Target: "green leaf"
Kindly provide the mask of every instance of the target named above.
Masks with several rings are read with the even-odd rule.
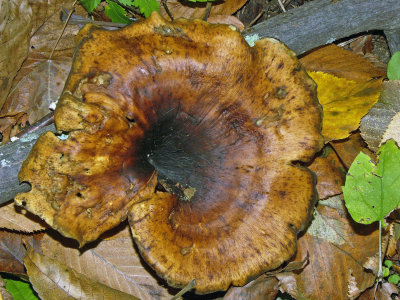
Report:
[[[15,300],[39,300],[39,299],[35,294],[29,282],[27,282],[20,280],[9,279],[3,278],[3,279],[6,283],[6,288],[12,295],[14,299]]]
[[[389,268],[383,267],[383,272],[382,276],[385,277],[389,276],[390,272]]]
[[[400,51],[398,51],[394,53],[390,60],[388,64],[387,71],[387,75],[389,80],[400,80]]]
[[[89,12],[87,13],[92,13],[93,10],[100,4],[101,0],[79,0],[79,1],[84,8]]]
[[[342,187],[346,206],[350,214],[355,221],[359,223],[368,224],[384,219],[389,213],[397,207],[400,199],[400,151],[393,140],[389,140],[378,149],[379,161],[377,165],[365,154],[360,152],[352,164],[346,177],[346,182],[344,187]]]
[[[187,1],[194,2],[211,2],[215,0],[189,0]]]
[[[133,6],[133,2],[135,1],[132,0],[119,0],[120,3],[128,6]]]
[[[400,280],[400,276],[396,274],[394,274],[390,276],[389,275],[388,282],[392,283],[396,285],[398,284]]]
[[[134,4],[134,6],[139,8],[141,13],[143,13],[146,18],[148,18],[154,10],[155,11],[159,12],[160,11],[159,6],[160,8],[160,4],[155,0],[134,0],[133,6]]]
[[[108,17],[113,21],[111,22],[117,23],[130,24],[131,20],[126,16],[126,14],[125,10],[121,6],[114,2],[109,0],[107,0],[108,5],[105,8],[105,12]]]
[[[393,264],[391,260],[385,260],[385,262],[384,263],[386,267],[390,269],[391,268]]]

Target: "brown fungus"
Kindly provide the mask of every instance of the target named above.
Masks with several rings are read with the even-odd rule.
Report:
[[[53,133],[47,133],[40,138],[21,169],[20,180],[30,182],[33,190],[16,196],[17,204],[42,217],[46,222],[66,236],[78,240],[81,245],[94,240],[103,232],[117,225],[128,216],[134,239],[144,260],[172,286],[181,287],[196,278],[196,293],[204,293],[227,289],[230,284],[242,285],[263,272],[277,267],[292,256],[296,248],[296,236],[308,220],[315,198],[314,180],[311,171],[293,162],[308,161],[321,147],[321,109],[316,98],[315,84],[302,69],[293,52],[274,39],[263,39],[250,48],[238,31],[224,25],[212,25],[199,20],[191,21],[180,19],[170,23],[154,12],[149,19],[117,31],[110,31],[88,26],[80,33],[85,36],[76,53],[72,70],[56,109],[55,118],[57,130],[68,133],[68,139],[61,139]]]

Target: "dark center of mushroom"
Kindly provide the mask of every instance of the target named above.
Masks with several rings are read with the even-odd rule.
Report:
[[[158,183],[168,192],[177,195],[182,201],[191,201],[197,191],[205,185],[207,180],[207,169],[219,160],[223,159],[223,154],[219,151],[210,138],[208,128],[194,116],[183,112],[178,107],[170,110],[159,118],[147,133],[140,152],[142,163],[149,164],[158,172]]]

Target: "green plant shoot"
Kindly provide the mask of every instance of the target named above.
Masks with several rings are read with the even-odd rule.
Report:
[[[387,75],[389,80],[400,80],[400,51],[398,51],[394,53],[390,60],[388,64],[387,71]]]
[[[398,206],[400,198],[400,151],[393,140],[388,140],[378,151],[379,159],[377,165],[364,153],[360,152],[350,167],[343,190],[346,206],[351,216],[357,223],[368,224],[378,221],[383,221],[386,216]]]

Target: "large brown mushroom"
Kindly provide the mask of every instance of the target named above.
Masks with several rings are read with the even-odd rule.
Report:
[[[199,20],[191,21],[180,19],[170,23],[154,12],[149,19],[117,31],[109,31],[89,26],[80,33],[85,36],[76,53],[72,70],[56,109],[55,118],[57,129],[69,135],[66,139],[49,132],[40,138],[20,171],[20,180],[31,183],[32,191],[17,196],[15,202],[41,217],[50,225],[66,236],[78,240],[81,245],[98,238],[101,233],[117,225],[128,216],[134,239],[144,260],[172,286],[181,287],[196,278],[196,293],[204,293],[227,289],[230,284],[241,285],[263,272],[277,267],[292,256],[296,248],[296,236],[308,220],[315,198],[314,179],[311,172],[296,162],[309,160],[321,147],[321,109],[316,98],[315,84],[303,70],[292,51],[274,39],[263,39],[251,48],[233,27],[209,24]]]

